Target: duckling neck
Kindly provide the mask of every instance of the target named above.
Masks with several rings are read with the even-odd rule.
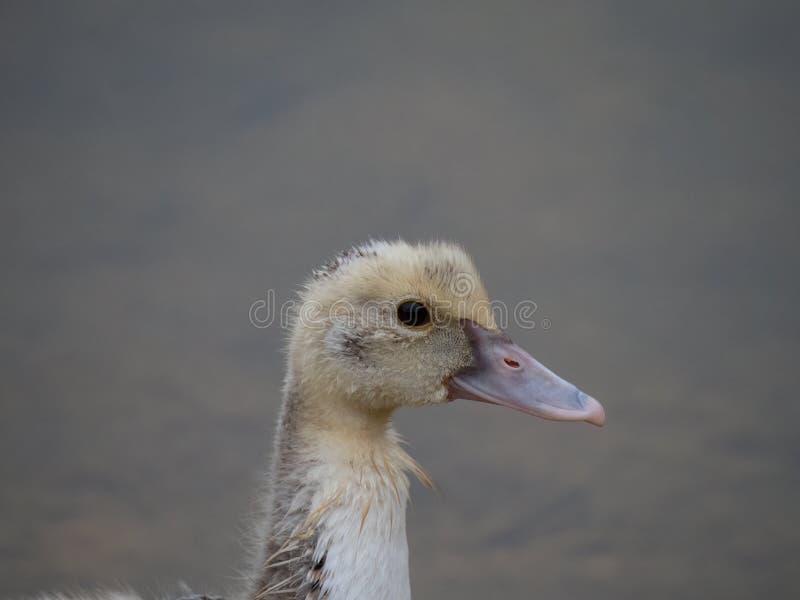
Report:
[[[290,591],[294,598],[335,600],[410,600],[410,594],[405,516],[408,497],[408,480],[404,471],[419,469],[400,446],[397,434],[391,426],[391,411],[365,412],[351,399],[334,396],[310,397],[300,387],[288,384],[279,426],[272,472],[272,494],[268,507],[269,524],[257,581],[256,600],[287,596]]]

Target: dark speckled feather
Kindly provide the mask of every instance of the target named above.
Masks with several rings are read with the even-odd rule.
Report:
[[[370,256],[377,256],[377,251],[372,243],[369,243],[358,246],[354,246],[338,253],[323,265],[312,272],[313,279],[318,280],[333,276],[339,268],[359,258]]]

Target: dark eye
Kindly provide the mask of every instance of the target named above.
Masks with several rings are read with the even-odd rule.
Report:
[[[404,325],[408,327],[421,327],[430,323],[430,317],[428,309],[422,303],[415,301],[406,301],[398,305],[397,312],[398,320]]]

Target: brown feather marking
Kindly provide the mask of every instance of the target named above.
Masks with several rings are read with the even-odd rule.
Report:
[[[359,534],[362,532],[366,519],[369,513],[374,499],[374,495],[371,495],[369,501],[367,501],[365,509],[363,509],[361,519],[359,530]]]

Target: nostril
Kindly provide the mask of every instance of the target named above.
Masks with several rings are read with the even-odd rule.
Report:
[[[519,362],[516,361],[507,357],[503,359],[506,364],[510,367],[515,368],[519,368],[520,366]]]

